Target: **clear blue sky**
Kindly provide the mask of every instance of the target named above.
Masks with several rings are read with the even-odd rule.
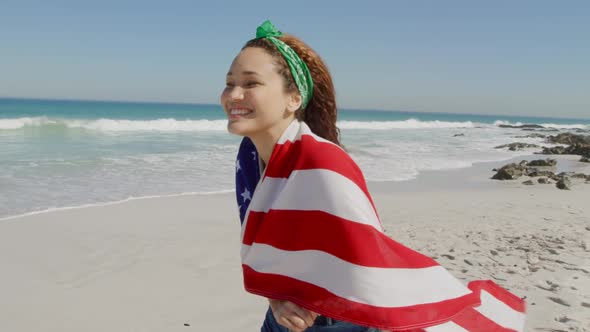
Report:
[[[319,52],[328,64],[334,77],[339,105],[344,108],[385,109],[415,111],[556,116],[590,118],[590,1],[354,1],[206,1],[54,1],[0,0],[0,97],[22,97],[217,103],[229,65],[243,43],[254,36],[256,27],[268,18],[281,30],[299,36]]]

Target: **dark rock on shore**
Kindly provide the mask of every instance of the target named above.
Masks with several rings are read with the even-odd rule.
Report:
[[[460,134],[454,134],[453,137],[457,137],[466,136],[462,133],[458,133]]]
[[[563,177],[559,179],[560,180],[556,183],[556,187],[563,190],[570,190],[571,188],[571,182],[568,177]]]
[[[500,169],[497,172],[492,178],[498,180],[511,180],[516,179],[520,177],[526,173],[526,163],[521,163],[519,164],[513,163],[505,165]]]
[[[556,165],[557,164],[557,160],[548,158],[546,159],[533,160],[527,163],[527,166],[532,167],[551,167]]]
[[[578,161],[583,162],[590,163],[590,157],[584,157],[584,156]]]
[[[539,146],[535,144],[532,144],[517,142],[514,143],[506,144],[494,147],[496,148],[494,149],[500,149],[507,148],[511,151],[515,151],[520,150],[527,148],[538,148]]]
[[[555,136],[549,136],[546,141],[549,143],[558,144],[562,144],[571,145],[575,144],[584,145],[590,145],[590,136],[586,135],[578,135],[570,133],[562,133]]]
[[[500,128],[509,128],[526,129],[533,129],[546,128],[542,126],[535,124],[525,124],[523,125],[518,126],[510,125],[499,125]]]
[[[540,154],[564,154],[579,155],[585,157],[590,157],[590,144],[586,145],[575,144],[565,147],[561,146],[551,147],[549,148],[545,147]]]
[[[515,136],[515,138],[545,138],[548,136],[541,134],[537,133],[533,133],[523,136]]]

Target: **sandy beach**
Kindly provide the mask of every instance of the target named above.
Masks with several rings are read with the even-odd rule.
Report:
[[[239,257],[239,223],[233,193],[214,195],[190,195],[141,199],[107,205],[61,210],[0,220],[0,261],[2,265],[0,292],[0,331],[258,331],[268,304],[264,299],[248,294],[243,290]],[[527,300],[528,308],[527,331],[590,331],[590,184],[575,181],[571,190],[559,190],[552,184],[522,185],[523,179],[511,181],[493,181],[491,168],[500,167],[507,162],[481,163],[464,170],[427,172],[414,181],[369,183],[369,186],[387,233],[396,240],[435,259],[462,280],[491,279]],[[579,172],[590,173],[590,165],[574,162],[567,156],[556,156],[560,163],[576,167]]]

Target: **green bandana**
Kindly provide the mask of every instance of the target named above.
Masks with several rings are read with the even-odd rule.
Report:
[[[282,32],[277,29],[268,19],[262,25],[257,28],[256,34],[256,38],[265,38],[272,42],[283,56],[288,64],[303,101],[302,104],[302,110],[306,107],[313,94],[313,83],[311,75],[307,66],[305,63],[292,48],[282,41],[277,38],[283,36]]]

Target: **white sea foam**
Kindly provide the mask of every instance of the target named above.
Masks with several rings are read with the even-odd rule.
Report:
[[[26,126],[41,126],[49,124],[55,124],[56,122],[45,117],[23,117],[21,118],[0,119],[0,130],[13,130],[22,128]]]
[[[166,119],[144,120],[106,119],[89,120],[73,119],[69,120],[61,119],[49,119],[45,117],[23,117],[25,118],[4,119],[0,119],[0,130],[12,130],[21,129],[25,127],[40,127],[48,125],[62,125],[68,128],[81,128],[89,130],[111,132],[142,131],[159,131],[163,132],[182,131],[226,131],[227,120],[186,120]]]
[[[546,128],[565,129],[590,129],[590,125],[578,124],[562,124],[546,123],[538,124]],[[515,126],[521,126],[525,124],[521,122],[512,123],[508,121],[498,120],[494,122],[494,126],[506,125]]]
[[[377,130],[400,129],[426,129],[449,128],[472,128],[476,126],[476,124],[470,121],[464,122],[455,122],[433,121],[422,121],[415,119],[410,119],[402,121],[339,121],[337,125],[342,129],[362,129]]]

